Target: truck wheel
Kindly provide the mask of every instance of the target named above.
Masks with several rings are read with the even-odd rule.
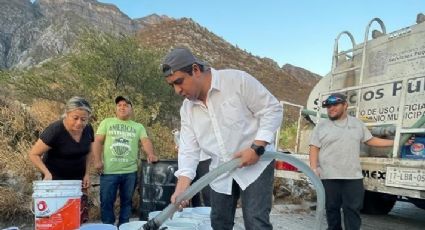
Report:
[[[385,215],[389,213],[393,207],[396,201],[396,196],[377,192],[365,191],[364,201],[363,205],[363,209],[360,211],[365,214],[380,215]]]
[[[408,200],[412,203],[417,207],[425,210],[425,199],[412,198],[408,197]]]

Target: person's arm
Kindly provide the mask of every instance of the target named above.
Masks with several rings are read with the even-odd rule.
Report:
[[[393,146],[394,142],[394,140],[378,138],[379,137],[373,137],[366,141],[365,143],[370,146],[379,147],[386,147]]]
[[[183,176],[179,176],[178,179],[176,186],[175,191],[171,197],[171,203],[175,204],[176,202],[176,198],[182,194],[190,185],[192,181],[190,178]],[[187,200],[183,200],[179,205],[179,209],[186,207],[189,203],[189,201]]]
[[[99,135],[98,133],[95,137],[94,143],[92,145],[92,151],[94,162],[94,166],[98,173],[103,173],[103,166],[102,155],[105,137],[104,135]]]
[[[150,163],[158,161],[158,159],[156,155],[154,154],[154,150],[153,145],[150,139],[148,138],[141,138],[141,144],[143,147],[143,148],[147,155],[147,159],[148,163]]]
[[[312,145],[310,145],[309,151],[309,155],[310,167],[315,173],[317,176],[321,176],[320,175],[318,167],[318,157],[320,150],[320,148],[316,146]]]
[[[86,167],[85,174],[83,178],[83,188],[88,188],[90,185],[90,168],[91,164],[93,161],[93,146],[94,142],[92,142],[90,148],[89,154],[87,155],[86,162]]]
[[[44,180],[50,180],[52,179],[52,175],[43,162],[41,158],[42,155],[48,151],[51,147],[47,145],[40,139],[37,140],[37,141],[31,149],[29,153],[29,158],[34,165],[41,171],[44,176]]]
[[[175,191],[170,199],[172,203],[176,203],[176,198],[184,192],[190,185],[192,181],[196,175],[196,170],[199,163],[201,151],[193,129],[193,125],[188,111],[192,108],[183,102],[183,104],[180,110],[181,123],[180,136],[180,142],[178,150],[178,170],[174,174],[178,179]],[[184,199],[179,205],[180,209],[188,205],[189,201]]]

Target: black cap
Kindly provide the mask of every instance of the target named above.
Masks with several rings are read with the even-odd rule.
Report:
[[[130,99],[128,97],[124,96],[118,96],[115,98],[115,102],[117,105],[120,101],[124,101],[128,104],[132,105],[132,103]]]
[[[162,62],[162,68],[163,74],[166,78],[167,77],[172,74],[176,71],[180,70],[185,67],[191,65],[195,63],[201,65],[205,65],[205,62],[195,57],[189,49],[185,48],[175,48],[172,50],[167,54]]]
[[[332,93],[327,99],[322,102],[322,107],[328,107],[328,106],[337,104],[346,102],[346,95],[339,93]]]

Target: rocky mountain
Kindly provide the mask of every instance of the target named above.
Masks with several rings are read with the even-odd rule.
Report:
[[[232,68],[241,69],[251,74],[261,81],[271,92],[281,100],[284,100],[299,104],[304,104],[312,87],[316,84],[320,76],[301,68],[285,64],[284,68],[280,68],[276,62],[268,58],[263,58],[256,56],[233,45],[213,33],[192,20],[187,18],[181,19],[166,19],[146,27],[138,32],[137,36],[141,43],[150,47],[154,47],[167,50],[173,47],[181,46],[190,47],[195,54],[205,60],[212,66],[217,69],[224,68]]]
[[[23,67],[30,66],[57,55],[69,52],[78,36],[86,28],[97,30],[113,34],[133,34],[144,26],[139,22],[131,19],[123,13],[114,5],[101,3],[93,0],[37,0],[32,3],[28,0],[0,0],[0,22],[0,68]]]
[[[275,94],[280,99],[304,105],[311,87],[318,81],[318,76],[301,68],[288,65],[281,68],[272,59],[255,56],[227,42],[210,31],[188,18],[176,19],[154,14],[140,19],[131,19],[114,5],[102,3],[92,0],[36,0],[32,2],[28,0],[0,0],[0,52],[0,69],[22,68],[36,64],[53,57],[69,52],[80,34],[87,28],[111,34],[137,35],[138,39],[143,45],[160,49],[164,51],[172,47],[181,46],[189,47],[198,55],[206,60],[213,66],[217,68],[235,68],[244,70],[255,76]]]
[[[303,82],[308,85],[312,87],[314,86],[316,82],[311,80],[313,78],[315,78],[317,81],[321,79],[322,76],[319,75],[311,72],[300,67],[294,66],[290,64],[284,64],[286,65],[282,66],[282,69],[285,73],[294,77],[299,81]]]

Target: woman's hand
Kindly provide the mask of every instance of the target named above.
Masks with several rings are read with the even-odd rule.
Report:
[[[100,160],[95,160],[94,164],[94,168],[95,168],[99,175],[103,174],[103,172],[104,166],[102,161]]]
[[[46,172],[44,175],[43,181],[44,180],[52,180],[52,174],[50,172]]]
[[[82,188],[85,189],[89,188],[90,184],[90,178],[89,174],[86,174],[83,178],[82,184]]]

